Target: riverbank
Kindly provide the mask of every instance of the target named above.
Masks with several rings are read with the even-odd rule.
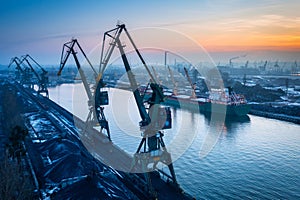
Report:
[[[288,105],[282,106],[274,106],[271,104],[252,104],[251,107],[251,109],[249,113],[250,114],[263,117],[275,119],[290,122],[300,124],[300,107],[298,106],[292,106]]]

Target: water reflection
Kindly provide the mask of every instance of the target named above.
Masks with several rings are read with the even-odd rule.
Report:
[[[201,114],[192,110],[176,109],[172,109],[173,128],[166,131],[164,139],[169,152],[171,152],[176,174],[179,182],[183,189],[198,199],[244,199],[250,197],[256,199],[299,199],[300,195],[298,184],[300,179],[299,171],[300,165],[300,142],[299,125],[251,115],[239,118],[226,117],[224,121],[221,117]],[[112,138],[114,143],[129,153],[135,152],[141,137],[133,137],[133,127],[123,123],[116,123],[116,117],[122,118],[121,109],[114,113],[109,106],[105,110],[113,133]],[[60,93],[60,102],[64,102],[66,107],[72,107],[71,95],[67,92],[71,89],[63,84]],[[199,159],[199,152],[204,143],[215,145],[211,152],[207,151],[202,154],[210,152],[205,158]],[[50,89],[50,98],[57,97],[58,90]],[[126,134],[123,129],[128,131],[132,134]],[[87,103],[84,100],[82,104]]]
[[[212,115],[209,113],[205,114],[203,114],[205,118],[205,123],[210,126],[213,125],[221,125],[225,127],[223,128],[227,130],[227,132],[231,132],[237,129],[235,128],[239,126],[242,124],[246,123],[250,123],[250,118],[248,115],[236,117],[237,116],[226,116],[224,122],[224,116],[220,115],[214,115],[213,122],[212,121]]]

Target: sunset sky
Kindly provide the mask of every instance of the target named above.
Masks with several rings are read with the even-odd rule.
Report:
[[[169,0],[165,1],[109,1],[102,2],[98,0],[86,1],[68,1],[64,0],[58,1],[28,0],[8,0],[1,1],[0,12],[0,64],[8,64],[11,57],[29,54],[36,58],[43,64],[56,64],[60,58],[62,44],[74,37],[78,38],[85,49],[91,49],[97,43],[101,42],[103,32],[115,27],[118,20],[124,22],[129,29],[139,29],[145,27],[153,27],[170,29],[185,35],[195,41],[213,55],[221,55],[225,58],[245,52],[255,55],[261,54],[260,60],[264,56],[268,59],[291,59],[296,60],[300,55],[300,0],[281,1],[277,0],[259,0],[245,1],[231,0],[225,1],[217,0],[173,1]]]

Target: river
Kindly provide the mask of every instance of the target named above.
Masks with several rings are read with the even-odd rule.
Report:
[[[292,123],[250,115],[246,118],[241,120],[231,120],[212,119],[208,116],[187,110],[172,109],[173,129],[166,130],[164,138],[165,142],[174,162],[174,166],[179,184],[185,191],[197,199],[300,199],[300,126]],[[117,89],[109,89],[110,105],[105,107],[104,111],[110,125],[112,141],[131,155],[135,152],[141,139],[138,124],[140,120],[133,96],[130,92]],[[60,105],[81,118],[85,120],[88,112],[87,107],[87,99],[82,84],[65,84],[49,89],[50,98]]]

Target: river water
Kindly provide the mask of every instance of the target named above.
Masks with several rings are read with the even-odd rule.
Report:
[[[300,199],[300,126],[292,123],[250,115],[246,118],[236,120],[232,119],[222,120],[187,110],[172,109],[173,129],[166,130],[164,138],[165,142],[174,162],[174,166],[178,181],[183,189],[197,199]],[[133,96],[130,92],[117,89],[109,89],[110,105],[106,107],[104,111],[110,125],[112,141],[131,155],[135,152],[141,139],[138,124],[140,120]],[[76,115],[85,120],[88,113],[86,96],[82,84],[65,84],[49,89],[51,99]]]

